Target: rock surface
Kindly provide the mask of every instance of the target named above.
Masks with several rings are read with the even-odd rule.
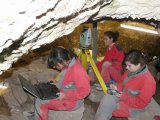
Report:
[[[79,1],[71,0],[37,0],[39,1],[31,0],[16,0],[12,1],[8,0],[4,0],[0,5],[0,37],[0,74],[1,74],[12,66],[12,64],[18,60],[23,54],[27,54],[31,50],[39,48],[44,45],[48,44],[54,41],[54,40],[70,33],[78,26],[83,23],[87,21],[88,19],[93,20],[99,19],[105,17],[110,17],[119,19],[126,18],[130,17],[134,19],[136,18],[140,19],[141,18],[149,19],[160,20],[160,13],[159,15],[160,7],[160,0],[134,0],[130,1],[124,0],[77,0]]]

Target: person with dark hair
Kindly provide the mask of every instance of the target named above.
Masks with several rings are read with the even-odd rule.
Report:
[[[38,120],[48,120],[48,110],[63,111],[70,111],[75,110],[79,108],[83,105],[84,98],[88,96],[90,92],[90,79],[86,71],[81,64],[77,58],[76,60],[76,56],[73,52],[62,47],[58,47],[53,49],[48,58],[48,65],[51,69],[55,69],[62,72],[57,83],[56,84],[60,91],[59,96],[58,98],[49,100],[44,100],[36,99],[36,108],[38,112],[38,113],[36,116]]]
[[[116,43],[118,38],[119,34],[118,32],[108,31],[107,30],[104,34],[104,40],[106,47],[107,47],[105,51],[105,55],[103,60],[99,62],[97,62],[97,66],[99,70],[101,73],[103,79],[105,83],[109,83],[113,81],[112,80],[116,82],[120,82],[121,71],[122,67],[122,62],[124,58],[124,53],[121,47]]]
[[[155,93],[156,85],[156,83],[153,77],[149,71],[144,61],[144,58],[141,52],[137,50],[131,50],[125,57],[124,62],[122,63],[124,63],[126,67],[126,71],[125,71],[123,76],[122,77],[123,82],[118,84],[112,84],[111,83],[110,88],[115,91],[114,95],[106,94],[102,99],[100,103],[99,107],[95,116],[95,120],[109,120],[112,116],[119,117],[130,117],[134,118],[135,117],[140,113],[144,111],[150,102],[152,97]]]

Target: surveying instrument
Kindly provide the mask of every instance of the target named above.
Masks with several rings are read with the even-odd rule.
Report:
[[[91,66],[93,70],[93,71],[95,74],[104,92],[107,93],[107,88],[104,82],[98,69],[94,61],[91,56],[89,49],[89,45],[90,47],[92,40],[91,42],[92,38],[91,29],[89,28],[84,28],[80,35],[80,51],[78,55],[78,56],[80,59],[83,66],[87,71],[88,67],[88,63],[90,63]]]

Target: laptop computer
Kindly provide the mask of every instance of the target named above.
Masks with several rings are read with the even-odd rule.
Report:
[[[59,90],[55,85],[48,83],[41,83],[33,85],[30,81],[26,80],[26,78],[25,78],[21,75],[18,76],[21,83],[23,89],[30,94],[35,97],[43,100],[54,99],[58,97]]]

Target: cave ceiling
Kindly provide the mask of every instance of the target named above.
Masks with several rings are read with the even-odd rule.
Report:
[[[105,17],[109,17],[115,19],[131,18],[133,19],[144,19],[147,21],[152,20],[156,21],[160,21],[160,0],[131,0],[133,1],[125,0],[68,0],[12,0],[6,0],[0,3],[0,9],[0,74],[1,74],[12,66],[12,64],[16,62],[23,54],[27,54],[30,50],[34,50],[44,45],[51,43],[55,40],[65,35],[72,33],[76,27],[85,22],[89,20],[96,21],[94,20],[99,20]]]

